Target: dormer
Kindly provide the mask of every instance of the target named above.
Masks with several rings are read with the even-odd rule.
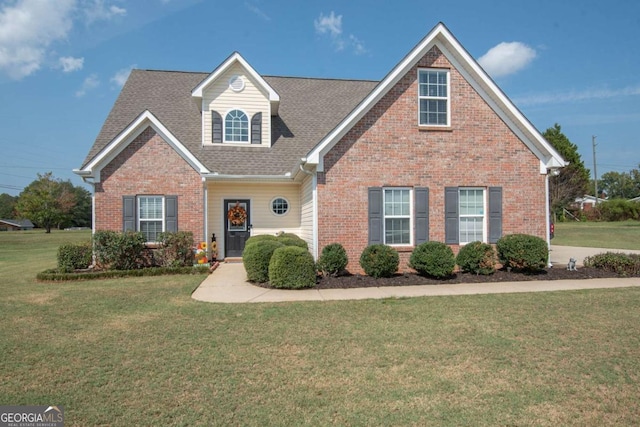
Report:
[[[202,145],[225,145],[271,147],[271,117],[278,115],[279,96],[275,91],[249,64],[238,52],[234,52],[192,91],[192,96],[199,105],[202,113]]]

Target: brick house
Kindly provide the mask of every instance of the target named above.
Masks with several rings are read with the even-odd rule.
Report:
[[[548,173],[565,165],[564,160],[503,93],[441,22],[432,30],[380,82],[366,81],[260,76],[239,53],[234,53],[211,73],[133,70],[81,168],[73,171],[94,186],[94,230],[141,230],[152,243],[159,231],[191,230],[198,241],[216,234],[219,259],[240,256],[248,236],[286,231],[302,236],[316,258],[326,244],[341,242],[348,252],[351,271],[359,271],[358,258],[368,243],[386,243],[399,250],[403,269],[414,246],[428,240],[443,241],[457,250],[460,245],[476,240],[493,243],[504,234],[527,233],[549,240]]]

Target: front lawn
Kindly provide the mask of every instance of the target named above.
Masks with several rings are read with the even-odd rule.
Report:
[[[628,220],[630,221],[610,222],[567,222],[555,224],[555,236],[551,241],[552,245],[586,247],[640,250],[640,221]]]
[[[640,288],[531,294],[508,294],[355,301],[231,305],[196,302],[189,297],[203,276],[172,276],[59,283],[36,283],[36,272],[55,266],[55,251],[64,238],[81,240],[90,236],[35,233],[0,233],[0,405],[64,405],[67,426],[108,425],[257,425],[636,425],[640,412]]]

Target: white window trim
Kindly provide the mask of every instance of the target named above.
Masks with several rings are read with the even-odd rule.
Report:
[[[482,237],[481,241],[486,244],[488,240],[488,226],[487,228],[488,218],[487,212],[488,206],[488,193],[487,188],[483,187],[458,187],[458,236],[460,245],[465,245],[472,242],[463,240],[462,235],[461,218],[473,218],[481,216],[479,215],[464,215],[460,213],[461,209],[460,205],[461,199],[460,195],[462,190],[482,190],[483,194],[483,203],[482,226]]]
[[[287,198],[282,196],[277,196],[273,198],[272,198],[269,204],[269,209],[272,214],[277,217],[283,217],[287,215],[288,215],[291,210],[291,204]],[[287,204],[287,211],[281,214],[274,212],[273,208],[273,204],[276,199],[281,199],[285,201]]]
[[[417,119],[419,127],[435,127],[446,128],[451,126],[451,73],[449,69],[443,68],[418,68],[417,73],[417,81],[418,85],[417,92]],[[420,76],[421,72],[427,72],[430,71],[445,72],[447,76],[447,97],[421,96],[420,93]],[[422,99],[447,100],[447,124],[421,124],[420,119],[421,111],[420,106],[420,102]]]
[[[162,221],[162,232],[165,232],[166,228],[165,219],[166,214],[165,209],[165,197],[161,195],[136,195],[136,231],[141,232],[141,222],[153,222]],[[160,219],[142,219],[140,213],[140,204],[141,200],[147,198],[160,198],[162,211]],[[147,241],[147,243],[158,243],[155,241]]]
[[[227,110],[222,118],[223,124],[223,144],[234,144],[247,145],[251,144],[251,117],[244,109],[240,108],[231,108]],[[242,112],[247,118],[247,141],[239,141],[227,140],[227,123],[226,119],[229,113],[236,110]]]
[[[382,238],[384,244],[393,247],[399,247],[414,246],[414,200],[413,189],[409,187],[382,187]],[[386,218],[406,218],[406,216],[387,216],[385,213],[385,194],[387,190],[409,190],[409,243],[391,244],[386,242]]]

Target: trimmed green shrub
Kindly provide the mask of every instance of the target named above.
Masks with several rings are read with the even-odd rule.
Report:
[[[145,255],[144,253],[146,244],[144,236],[141,232],[133,232],[97,231],[94,235],[94,253],[98,264],[102,267],[107,269],[124,270],[131,270],[145,267]]]
[[[456,258],[456,262],[462,271],[477,274],[487,275],[495,273],[497,260],[495,250],[491,245],[478,241],[474,241],[462,246]]]
[[[375,278],[390,277],[397,271],[399,264],[399,256],[397,251],[388,245],[380,244],[374,244],[366,247],[362,253],[360,259],[360,265],[367,275]]]
[[[242,256],[243,262],[249,281],[261,283],[269,281],[269,266],[271,258],[275,250],[284,246],[282,243],[274,240],[263,239],[248,245],[246,245]]]
[[[277,238],[277,241],[281,243],[286,246],[293,246],[300,247],[306,250],[308,250],[308,245],[305,241],[298,237],[281,237],[281,236]]]
[[[313,287],[316,283],[316,274],[315,263],[312,255],[305,249],[298,246],[285,246],[276,249],[273,253],[269,266],[269,281],[272,286],[276,288],[287,289],[296,289]]]
[[[443,278],[451,276],[455,267],[455,257],[451,248],[444,243],[433,241],[428,241],[417,246],[412,252],[410,258],[409,267],[415,269],[419,274],[437,278]]]
[[[336,276],[345,270],[348,263],[348,256],[343,246],[338,243],[333,243],[324,247],[318,261],[318,269],[325,275],[329,275]]]
[[[268,240],[269,241],[277,241],[278,238],[274,235],[270,235],[266,234],[268,235],[261,235],[251,236],[245,243],[245,248],[250,245],[259,242]]]
[[[541,238],[535,236],[523,234],[513,234],[504,236],[498,240],[496,246],[499,259],[502,264],[505,268],[511,268],[518,271],[529,272],[537,272],[545,269],[548,261],[548,247],[546,242]]]
[[[86,280],[91,280],[126,277],[143,277],[164,275],[185,274],[209,274],[209,267],[203,266],[192,266],[190,267],[160,267],[130,270],[91,271],[76,273],[77,272],[69,273],[62,272],[58,269],[51,269],[38,273],[36,277],[38,281],[63,281]]]
[[[71,244],[64,244],[59,247],[57,255],[57,263],[58,269],[62,272],[71,272],[75,270],[86,269],[92,264],[92,249],[90,241],[85,243]]]
[[[640,276],[640,255],[636,254],[629,254],[621,253],[608,252],[584,258],[584,267],[591,267],[617,273],[618,274],[626,276]]]
[[[180,231],[178,232],[165,232],[160,234],[159,238],[161,246],[156,252],[155,257],[159,265],[167,267],[172,267],[191,266],[193,263],[193,245],[194,241],[192,232]]]

